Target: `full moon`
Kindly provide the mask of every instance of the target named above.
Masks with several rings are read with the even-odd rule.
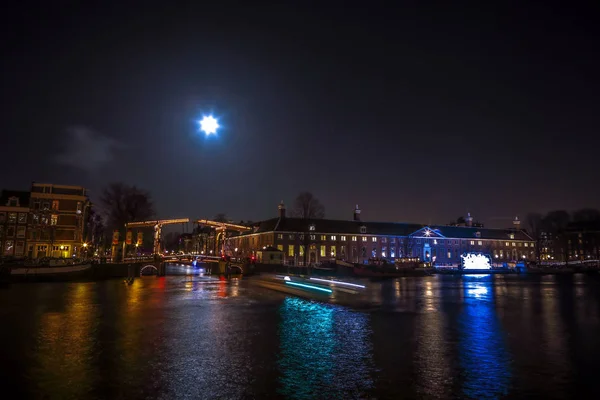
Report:
[[[218,121],[212,116],[204,116],[200,122],[199,120],[200,126],[200,130],[206,134],[207,136],[212,134],[216,134],[217,130],[219,127]]]

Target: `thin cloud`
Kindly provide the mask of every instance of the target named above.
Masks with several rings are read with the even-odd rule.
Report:
[[[59,164],[72,167],[89,172],[94,172],[110,163],[114,159],[115,150],[125,147],[121,143],[114,139],[101,134],[85,127],[72,127],[67,129],[67,138],[61,153],[53,159]]]

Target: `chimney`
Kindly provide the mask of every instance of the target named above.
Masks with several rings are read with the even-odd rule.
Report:
[[[281,218],[285,218],[286,214],[286,208],[284,203],[283,200],[282,200],[278,206],[279,213],[279,217]]]
[[[358,205],[356,205],[354,212],[354,221],[360,221],[360,216],[361,210],[360,210]]]
[[[466,226],[468,227],[472,227],[473,222],[473,218],[470,213],[468,213],[466,219],[465,217]]]
[[[520,225],[521,223],[518,217],[517,215],[513,221],[513,225],[514,229],[519,230],[520,230]]]

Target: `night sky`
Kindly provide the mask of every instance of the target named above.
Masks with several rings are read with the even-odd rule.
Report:
[[[489,226],[508,226],[512,217],[530,212],[598,206],[600,170],[597,164],[600,100],[598,34],[591,9],[506,2],[497,7],[483,1],[466,6],[406,4],[403,8],[377,8],[364,1],[354,6],[324,6],[322,2],[286,2],[297,6],[236,4],[224,1],[173,6],[174,2],[103,5],[92,2],[49,2],[16,10],[5,9],[2,24],[2,97],[0,186],[12,189],[28,189],[31,181],[85,185],[95,197],[106,183],[119,180],[151,191],[160,217],[211,217],[221,212],[233,218],[258,220],[275,216],[281,199],[290,205],[298,191],[311,190],[325,205],[327,218],[351,218],[355,203],[361,205],[364,220],[446,223],[469,211]],[[197,119],[212,111],[224,129],[208,140],[198,133]]]

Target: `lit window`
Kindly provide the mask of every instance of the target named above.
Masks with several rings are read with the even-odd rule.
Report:
[[[11,255],[13,250],[14,244],[15,243],[11,240],[7,240],[5,243],[5,254]]]
[[[448,251],[447,254],[447,258],[450,259],[452,258],[452,254],[451,251]]]
[[[382,247],[382,251],[381,254],[382,258],[385,258],[386,256],[386,247]]]
[[[52,215],[51,218],[51,225],[57,225],[58,216],[56,215]]]
[[[357,241],[357,236],[352,236],[352,241]]]
[[[27,222],[27,213],[19,213],[18,216],[18,223],[21,224],[26,224]]]
[[[367,237],[362,237],[362,241],[365,242],[367,241]]]
[[[514,239],[515,235],[511,233],[510,235],[510,239]]]
[[[376,242],[377,241],[377,237],[372,237],[372,242]]]
[[[82,204],[81,202],[77,202],[77,208],[76,212],[77,214],[81,214],[82,210]]]
[[[16,223],[17,219],[17,213],[8,213],[8,223]]]
[[[505,244],[507,247],[510,246],[509,242],[506,242]]]
[[[336,240],[336,236],[334,235],[331,236],[331,241],[335,241]]]
[[[304,240],[304,234],[300,234],[302,235],[299,235],[299,239],[302,240]]]
[[[283,239],[283,234],[278,234],[277,237],[279,239]]]
[[[366,233],[366,228],[365,226],[361,226],[360,229],[360,233]]]
[[[532,243],[531,242],[530,247],[534,247],[534,243]]]
[[[335,246],[331,246],[331,252],[330,250],[331,257],[336,257],[336,248]]]
[[[382,237],[381,240],[382,243],[386,243],[387,242],[387,238],[386,237]]]
[[[299,246],[299,256],[302,257],[304,256],[304,246],[300,245],[302,246]]]
[[[289,240],[294,240],[294,234],[289,234]]]
[[[516,243],[514,242],[512,242],[512,247],[516,247]]]
[[[346,241],[346,236],[341,236],[341,241]]]
[[[482,241],[478,241],[478,245],[481,246],[482,246]]]
[[[321,235],[321,241],[326,241],[326,235]]]
[[[53,200],[52,203],[52,209],[54,210],[58,210],[59,208],[59,201],[57,200]]]
[[[278,246],[277,244],[277,249],[281,251],[283,251],[283,245],[279,244]]]
[[[310,240],[315,241],[316,239],[316,235],[310,235]]]
[[[321,245],[320,248],[320,256],[322,257],[326,257],[326,247],[325,245]]]
[[[433,241],[434,246],[435,245],[439,244],[438,243],[438,242],[435,238]]]
[[[391,258],[395,258],[395,249],[393,246],[390,250],[390,256]]]
[[[470,243],[471,245],[475,245],[475,241],[471,240]]]
[[[288,255],[289,257],[293,257],[294,255],[294,246],[292,245],[288,245]]]
[[[315,225],[310,225],[309,228],[310,231],[315,231]]]

